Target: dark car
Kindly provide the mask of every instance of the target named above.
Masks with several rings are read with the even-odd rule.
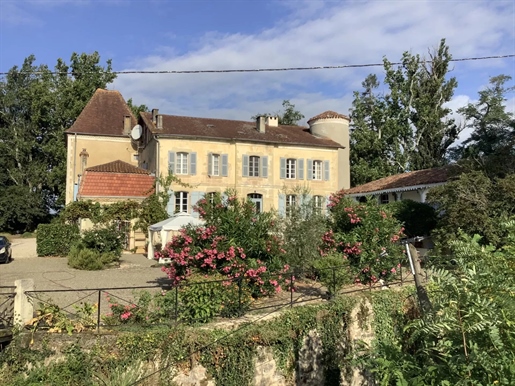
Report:
[[[12,255],[11,244],[8,239],[4,236],[0,236],[0,263],[7,263],[11,261],[12,259]]]

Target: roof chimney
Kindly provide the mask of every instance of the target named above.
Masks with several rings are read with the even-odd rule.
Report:
[[[155,125],[156,123],[156,118],[159,113],[159,109],[155,109],[157,108],[153,109],[152,110],[152,121]]]
[[[265,128],[265,119],[267,119],[263,116],[258,116],[256,119],[256,127],[259,133],[265,133],[266,129]]]
[[[157,115],[156,116],[156,125],[157,129],[163,129],[163,116],[159,114]]]
[[[267,125],[271,127],[278,127],[278,117],[276,116],[270,116],[266,117],[266,125]]]
[[[130,134],[131,130],[131,125],[132,121],[131,120],[131,116],[127,115],[125,116],[124,117],[124,126],[123,133],[126,135]]]

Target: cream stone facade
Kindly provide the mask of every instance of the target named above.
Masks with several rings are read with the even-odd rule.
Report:
[[[116,160],[120,160],[138,166],[138,151],[133,146],[129,137],[122,137],[91,135],[74,133],[67,136],[67,163],[66,186],[66,204],[75,200],[80,178],[86,168],[103,164]]]
[[[235,190],[240,197],[252,199],[259,211],[277,210],[281,214],[286,214],[289,206],[298,204],[300,200],[299,192],[307,193],[312,197],[321,210],[325,210],[328,196],[335,191],[350,188],[349,139],[349,117],[333,112],[327,111],[308,120],[309,127],[279,125],[277,117],[259,117],[255,122],[175,116],[159,114],[159,109],[141,113],[137,121],[119,92],[98,89],[67,134],[67,154],[66,203],[85,198],[78,194],[81,187],[81,178],[85,169],[118,161],[122,161],[138,167],[148,174],[165,177],[171,172],[189,186],[187,188],[175,183],[172,187],[160,187],[158,183],[156,188],[173,190],[172,198],[167,204],[168,213],[186,212],[197,216],[193,206],[207,194],[217,192],[222,193],[229,189]],[[89,194],[89,199],[93,197],[100,202],[125,199],[134,197],[99,197]],[[129,248],[138,247],[137,235],[131,234]],[[84,223],[85,229],[92,224]]]
[[[350,180],[348,118],[333,112],[327,112],[310,120],[310,128],[282,127],[270,119],[260,128],[259,117],[256,123],[248,122],[210,120],[206,118],[191,118],[160,115],[156,109],[152,114],[145,112],[140,120],[144,132],[137,144],[140,149],[139,166],[157,175],[166,176],[170,171],[189,187],[173,186],[174,195],[168,205],[169,215],[179,211],[196,215],[193,208],[197,201],[207,194],[215,192],[223,193],[227,189],[235,190],[241,198],[250,198],[262,211],[277,210],[284,215],[288,206],[299,202],[298,192],[303,191],[314,198],[323,211],[329,195],[337,190],[349,188]],[[187,131],[190,125],[193,132]]]

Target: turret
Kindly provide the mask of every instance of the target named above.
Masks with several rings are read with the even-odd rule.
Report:
[[[338,152],[338,183],[339,189],[346,189],[350,188],[350,154],[349,149],[350,145],[349,132],[349,127],[350,119],[348,116],[331,111],[326,111],[308,120],[308,124],[312,135],[319,137],[327,138],[339,143],[342,147]]]

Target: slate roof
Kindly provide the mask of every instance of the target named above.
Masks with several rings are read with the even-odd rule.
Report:
[[[343,146],[329,139],[316,137],[311,134],[308,128],[297,126],[280,125],[277,127],[266,125],[265,129],[265,133],[260,133],[256,128],[256,122],[209,118],[203,118],[168,115],[162,115],[163,121],[163,128],[158,130],[152,120],[152,113],[146,112],[140,114],[145,124],[153,134],[167,136],[232,140],[280,144],[303,145],[336,148],[340,148]]]
[[[455,168],[451,165],[437,168],[427,169],[404,173],[390,176],[361,185],[346,190],[345,193],[349,195],[386,193],[389,192],[414,190],[418,188],[444,183],[455,173]]]
[[[317,120],[324,119],[336,119],[334,118],[344,119],[350,121],[350,119],[348,116],[332,111],[328,110],[316,116],[311,118],[308,120],[308,124]]]
[[[124,116],[131,116],[131,128],[138,123],[119,91],[101,89],[97,89],[92,97],[74,123],[65,133],[73,133],[93,135],[114,136],[125,136],[123,132],[124,126]]]
[[[78,194],[78,198],[96,198],[100,197],[109,198],[125,197],[138,198],[144,198],[152,194],[155,178],[145,170],[119,160],[105,164],[87,168],[81,180]]]

